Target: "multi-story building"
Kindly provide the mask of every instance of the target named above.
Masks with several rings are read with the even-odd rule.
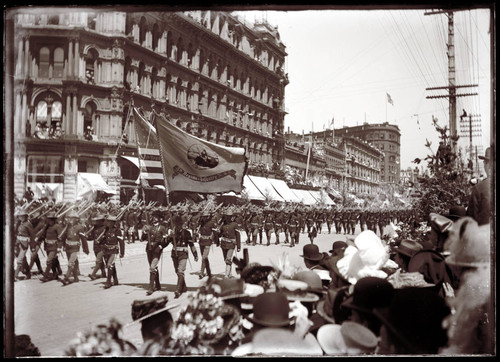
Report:
[[[215,143],[246,148],[251,170],[254,166],[263,164],[272,171],[284,168],[284,89],[288,81],[284,69],[286,50],[275,28],[266,23],[250,25],[230,13],[213,11],[165,12],[136,12],[71,8],[20,8],[15,10],[15,40],[14,121],[15,147],[14,192],[20,196],[29,185],[39,197],[42,189],[48,190],[56,200],[76,200],[78,192],[78,173],[98,174],[115,191],[136,187],[137,168],[119,155],[134,155],[136,151],[134,124],[129,112],[132,104],[147,115],[154,109],[161,112],[187,132]]]
[[[380,124],[371,124],[365,123],[361,126],[347,127],[339,129],[335,129],[335,136],[352,136],[357,137],[368,142],[376,147],[385,154],[384,161],[381,165],[381,177],[380,181],[386,183],[399,184],[400,180],[400,138],[401,134],[398,125],[391,125],[387,122]]]

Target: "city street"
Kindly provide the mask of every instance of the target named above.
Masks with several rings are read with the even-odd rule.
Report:
[[[94,264],[94,255],[92,249],[88,256],[81,251],[79,255],[81,275],[80,282],[64,286],[60,281],[40,282],[40,275],[35,275],[29,280],[15,282],[15,334],[29,334],[34,344],[39,348],[42,356],[62,356],[70,341],[76,337],[77,332],[82,332],[101,323],[105,323],[114,317],[124,325],[132,322],[131,307],[133,301],[159,297],[168,294],[169,300],[168,305],[183,305],[187,299],[187,293],[174,300],[177,276],[174,271],[170,255],[171,245],[165,249],[159,266],[162,291],[146,296],[149,278],[148,265],[145,253],[145,243],[137,242],[133,244],[127,244],[124,258],[116,262],[119,285],[108,289],[103,288],[105,279],[90,280],[88,276]],[[264,265],[273,265],[285,252],[288,256],[289,262],[295,267],[303,267],[302,249],[305,244],[310,242],[306,233],[301,233],[299,245],[292,248],[287,244],[283,244],[284,234],[280,234],[280,245],[274,245],[274,234],[270,246],[260,245],[248,246],[250,262],[258,262]],[[191,254],[186,272],[186,281],[189,291],[194,291],[207,280],[198,278],[201,261],[195,262]],[[346,234],[328,234],[326,224],[315,240],[321,252],[328,252],[335,240],[346,240]],[[221,249],[213,245],[210,257],[212,272],[216,275],[223,276],[225,267],[223,261]],[[124,338],[138,345],[142,340],[140,332],[140,323],[136,323],[124,328]],[[60,262],[65,274],[67,261],[65,257]],[[175,320],[179,306],[171,310]],[[242,258],[244,245],[238,256]],[[45,259],[42,257],[42,266],[45,267]]]

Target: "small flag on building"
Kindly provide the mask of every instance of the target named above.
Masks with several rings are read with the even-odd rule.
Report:
[[[391,104],[392,105],[394,105],[393,101],[389,93],[385,93],[387,94],[387,102]]]
[[[186,191],[204,193],[234,192],[238,193],[243,190],[243,180],[247,167],[247,161],[244,148],[222,146],[191,135],[187,133],[170,122],[162,115],[155,114],[155,124],[157,132],[164,177],[169,191]]]

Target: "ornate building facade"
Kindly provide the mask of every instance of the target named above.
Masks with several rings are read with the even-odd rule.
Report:
[[[264,23],[249,25],[230,13],[211,11],[169,12],[131,12],[68,8],[59,11],[53,8],[20,8],[15,16],[15,45],[14,116],[15,150],[14,182],[16,195],[22,195],[28,185],[39,195],[46,191],[57,200],[76,200],[78,192],[78,173],[97,173],[116,192],[128,187],[134,189],[138,172],[131,163],[119,156],[136,154],[134,122],[129,113],[132,104],[148,115],[154,109],[193,135],[226,146],[244,147],[250,164],[249,171],[258,165],[278,171],[284,167],[284,91],[288,80],[283,68],[287,54],[276,28]]]

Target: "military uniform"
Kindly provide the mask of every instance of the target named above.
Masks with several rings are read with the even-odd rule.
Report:
[[[54,278],[58,279],[57,278],[58,274],[57,266],[58,262],[57,255],[58,251],[62,248],[63,244],[60,238],[63,232],[63,228],[60,224],[56,223],[57,218],[53,212],[50,212],[47,216],[47,224],[39,240],[44,240],[44,248],[47,254],[46,268],[43,275],[41,279],[42,282],[46,282]],[[53,277],[48,274],[51,269],[54,273]]]
[[[17,280],[19,272],[23,269],[27,279],[31,278],[30,268],[27,262],[26,255],[28,248],[34,237],[34,231],[31,222],[27,221],[28,216],[27,212],[24,211],[18,214],[18,216],[21,220],[16,228],[16,248],[18,248],[18,252],[16,260],[17,264],[16,269],[14,275],[14,280]]]
[[[175,298],[177,298],[188,289],[185,282],[185,272],[189,255],[188,254],[188,250],[190,248],[196,262],[198,259],[198,255],[193,240],[192,235],[184,226],[186,221],[182,215],[178,214],[173,217],[174,230],[167,238],[167,245],[171,243],[173,246],[171,256],[178,279],[177,280],[177,288],[175,294]]]
[[[125,251],[125,245],[123,239],[122,234],[117,222],[116,217],[109,215],[105,218],[105,223],[107,227],[105,232],[102,246],[107,269],[107,280],[104,286],[105,290],[111,287],[111,278],[113,278],[113,285],[118,285],[118,281],[115,263],[117,254],[121,258],[123,258]]]
[[[78,223],[78,214],[71,212],[66,218],[75,220],[70,222],[66,231],[62,238],[63,240],[68,262],[68,267],[67,272],[63,280],[63,284],[66,285],[70,283],[69,279],[72,274],[73,276],[73,282],[79,282],[78,274],[79,276],[78,263],[78,254],[81,246],[85,254],[89,254],[88,244],[84,232],[84,227]]]
[[[334,213],[333,219],[335,224],[335,230],[337,234],[340,234],[342,230],[341,229],[341,212],[338,210],[337,209]]]
[[[279,211],[275,211],[274,218],[274,231],[276,238],[275,245],[277,245],[281,242],[280,241],[279,235],[281,231],[284,231],[283,226],[283,213]]]
[[[271,245],[270,244],[271,236],[274,231],[274,217],[271,211],[268,209],[269,210],[264,210],[265,213],[264,218],[264,232],[266,236],[267,242],[267,246]]]
[[[325,220],[327,225],[328,233],[329,234],[331,234],[331,229],[333,222],[333,217],[334,213],[333,209],[332,209],[325,211]]]
[[[200,219],[199,234],[199,242],[201,257],[201,267],[199,277],[201,280],[205,275],[205,268],[209,279],[212,275],[209,261],[208,255],[209,257],[210,248],[212,244],[214,237],[215,221],[213,217],[211,217],[209,213],[204,213]]]
[[[290,234],[290,246],[293,247],[299,243],[300,229],[300,224],[298,214],[294,212],[292,212],[289,219],[287,223],[287,228]]]
[[[36,237],[38,234],[45,226],[45,222],[34,216],[30,221],[33,227],[33,233],[34,237],[30,243],[30,251],[31,253],[30,258],[30,262],[28,268],[30,272],[34,264],[36,264],[39,273],[42,274],[43,272],[40,259],[38,255],[38,251],[40,250],[41,243],[36,241]]]
[[[161,285],[159,280],[158,263],[162,255],[163,248],[166,247],[167,243],[168,230],[165,225],[161,224],[159,220],[161,216],[157,213],[152,215],[152,225],[144,225],[141,237],[143,241],[147,241],[146,248],[146,253],[149,265],[149,273],[150,275],[149,288],[146,295],[151,295],[156,290],[161,290]]]
[[[349,214],[349,226],[350,232],[353,236],[355,234],[355,230],[358,218],[358,213],[356,210],[352,210]]]
[[[251,215],[249,222],[250,230],[250,242],[252,245],[256,245],[257,241],[257,236],[259,236],[259,240],[260,244],[262,244],[262,240],[263,220],[263,216],[259,213],[254,211]]]
[[[221,228],[220,245],[223,253],[224,261],[226,265],[225,272],[225,277],[230,277],[231,273],[232,261],[235,247],[239,252],[241,249],[241,242],[237,236],[236,230],[238,226],[236,222],[232,219],[232,214],[230,211],[226,213],[224,223]]]
[[[103,223],[104,221],[104,215],[96,215],[92,220],[94,223],[93,229],[91,230],[91,234],[90,239],[94,241],[93,247],[94,253],[96,257],[96,263],[94,268],[89,277],[93,280],[97,279],[96,274],[98,270],[101,270],[101,277],[106,277],[106,269],[104,258],[104,247],[103,249],[104,238],[107,228]]]
[[[138,215],[136,208],[131,210],[127,211],[124,216],[124,234],[125,238],[127,241],[127,243],[134,243],[137,238],[138,240],[138,226],[140,221]]]
[[[349,233],[349,211],[345,210],[343,210],[341,215],[342,219],[342,225],[344,230],[344,234]]]

